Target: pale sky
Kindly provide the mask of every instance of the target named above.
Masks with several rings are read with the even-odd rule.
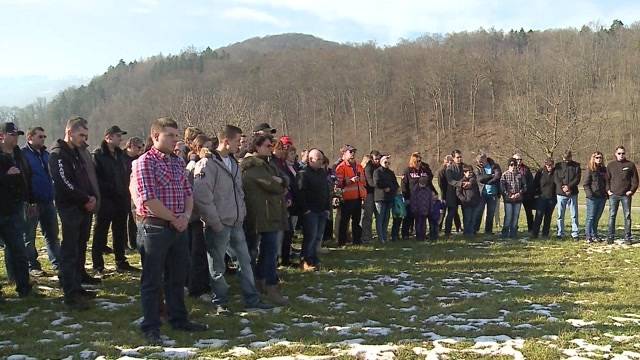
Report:
[[[565,27],[580,28],[583,24],[598,23],[608,27],[616,17],[628,25],[640,19],[640,1],[616,1],[594,0],[574,1],[474,0],[401,0],[383,1],[361,0],[195,0],[117,0],[107,1],[85,0],[0,0],[0,77],[19,77],[33,75],[61,78],[70,76],[89,77],[103,73],[109,65],[115,65],[122,57],[126,62],[163,53],[177,53],[188,46],[217,48],[252,37],[291,32],[306,33],[337,42],[362,42],[372,40],[382,45],[394,44],[401,38],[412,39],[424,33],[443,33],[493,27],[506,30],[524,28],[541,29]]]

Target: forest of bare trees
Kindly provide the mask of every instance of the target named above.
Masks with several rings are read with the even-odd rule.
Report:
[[[403,160],[412,151],[422,151],[432,164],[453,148],[461,148],[469,156],[483,149],[502,162],[514,149],[521,152],[533,163],[539,163],[547,156],[556,156],[569,147],[582,162],[596,148],[610,155],[617,144],[626,144],[632,159],[639,159],[640,147],[635,142],[640,132],[640,23],[627,26],[615,20],[611,26],[590,25],[581,28],[538,31],[509,31],[483,30],[450,34],[445,36],[425,35],[413,41],[400,41],[396,46],[380,47],[372,43],[341,45],[321,41],[322,46],[293,47],[234,57],[231,47],[224,51],[189,49],[178,55],[153,57],[141,62],[120,62],[85,86],[65,90],[47,103],[43,98],[22,109],[4,110],[4,117],[12,116],[24,127],[43,125],[53,137],[62,135],[65,119],[76,113],[90,119],[92,143],[96,145],[104,128],[115,123],[137,135],[145,136],[150,120],[165,115],[172,116],[183,125],[196,125],[210,132],[222,123],[235,123],[248,130],[257,122],[267,122],[293,137],[299,148],[317,146],[335,154],[342,143],[349,143],[364,151],[374,148],[389,151]],[[289,34],[265,38],[261,41],[285,41],[302,35]]]

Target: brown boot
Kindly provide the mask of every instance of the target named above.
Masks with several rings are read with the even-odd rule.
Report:
[[[279,289],[277,285],[269,285],[267,286],[266,287],[266,299],[270,302],[276,305],[281,306],[285,306],[289,304],[289,303],[288,299],[281,294]]]
[[[266,294],[266,283],[264,279],[256,279],[255,282],[256,289],[258,292],[258,293],[263,295]]]

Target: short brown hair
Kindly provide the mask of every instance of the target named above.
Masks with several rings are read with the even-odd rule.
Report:
[[[43,128],[39,126],[35,126],[37,127],[30,128],[27,133],[29,136],[33,136],[35,135],[37,131],[45,132],[44,128]]]
[[[80,116],[73,116],[67,120],[66,129],[74,131],[80,129],[78,128],[88,129],[88,121],[82,117]]]
[[[159,134],[164,128],[168,127],[176,129],[178,129],[178,125],[177,125],[176,121],[169,117],[162,117],[153,121],[151,125],[150,132],[152,135],[155,134]]]
[[[225,125],[219,130],[218,135],[218,139],[230,139],[234,138],[234,137],[239,134],[243,136],[242,131],[239,127],[232,125],[226,124],[228,125]]]

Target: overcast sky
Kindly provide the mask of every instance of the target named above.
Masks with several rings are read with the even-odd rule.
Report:
[[[640,1],[621,1],[587,0],[583,1],[459,0],[400,0],[384,1],[362,0],[197,0],[113,0],[105,1],[83,0],[0,0],[0,77],[45,76],[52,78],[87,77],[100,74],[121,58],[130,61],[162,53],[176,53],[188,46],[216,48],[251,37],[290,32],[308,33],[329,40],[341,42],[360,42],[373,40],[382,45],[395,43],[400,38],[413,38],[424,33],[443,33],[493,27],[506,30],[513,28],[540,29],[581,26],[593,22],[607,26],[617,17],[628,25],[640,19]]]

